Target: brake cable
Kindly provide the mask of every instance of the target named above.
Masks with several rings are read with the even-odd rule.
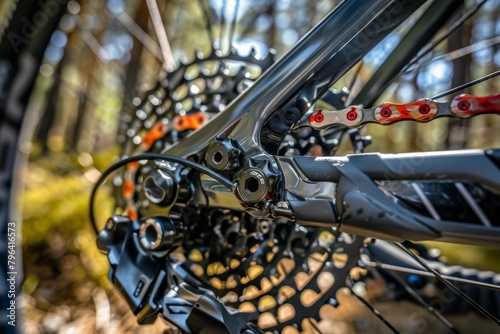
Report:
[[[161,154],[145,153],[123,159],[113,164],[105,170],[103,172],[93,187],[90,197],[89,214],[92,227],[97,236],[98,230],[93,207],[97,191],[102,184],[104,183],[108,176],[120,168],[130,163],[145,160],[162,160],[185,166],[197,171],[208,175],[218,181],[223,185],[231,189],[233,185],[232,181],[227,178],[200,164],[190,160],[176,156]]]

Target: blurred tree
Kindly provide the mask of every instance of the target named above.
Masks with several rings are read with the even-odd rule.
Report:
[[[135,36],[133,36],[133,46],[131,52],[131,57],[126,69],[125,74],[126,74],[124,88],[124,99],[129,99],[133,98],[136,94],[136,88],[138,77],[141,67],[141,56],[144,50],[144,46],[142,42]],[[144,31],[148,31],[149,14],[147,5],[145,1],[140,1],[137,7],[134,18],[135,22],[139,28]]]
[[[450,119],[448,125],[448,135],[446,139],[446,147],[450,149],[461,149],[465,148],[468,136],[467,135],[467,127],[463,120]],[[470,66],[472,59],[471,55],[469,54],[455,60],[452,64],[453,68],[453,73],[451,83],[451,87],[457,87],[471,80],[470,70],[471,70]],[[447,51],[450,52],[460,49],[470,44],[471,40],[471,32],[472,26],[469,21],[462,25],[453,32],[448,39],[447,44]],[[455,20],[459,18],[463,13],[463,9],[457,13]],[[467,92],[464,90],[456,93],[457,95]]]

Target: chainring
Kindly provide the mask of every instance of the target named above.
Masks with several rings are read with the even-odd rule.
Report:
[[[182,249],[171,255],[177,259],[181,258],[182,268],[215,293],[226,305],[259,315],[257,325],[266,332],[280,332],[287,328],[297,332],[304,328],[306,322],[320,321],[320,309],[327,304],[335,306],[339,303],[335,297],[338,290],[346,286],[346,281],[351,271],[358,263],[360,251],[364,246],[363,238],[350,236],[331,228],[310,227],[306,228],[284,220],[274,220],[256,219],[245,213],[218,209],[194,209],[190,211],[188,216]],[[204,125],[243,91],[262,73],[272,65],[274,52],[270,51],[265,58],[258,59],[253,51],[248,56],[242,56],[234,49],[224,56],[218,49],[205,56],[196,51],[192,62],[183,62],[145,94],[143,99],[134,99],[134,109],[122,122],[119,138],[123,147],[123,157],[149,152],[160,152],[183,138],[190,132]],[[124,172],[116,175],[114,180],[117,208],[134,220],[151,215],[151,206],[141,194],[142,172],[150,166],[138,163],[128,165]],[[306,154],[310,147],[305,151],[300,147],[294,147],[299,154]]]

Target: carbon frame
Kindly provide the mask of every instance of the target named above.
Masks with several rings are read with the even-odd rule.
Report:
[[[210,123],[163,153],[186,157],[203,154],[207,144],[215,138],[230,138],[242,148],[245,158],[254,161],[267,161],[277,168],[285,186],[281,191],[281,207],[274,205],[273,216],[283,216],[305,225],[340,225],[345,232],[382,238],[388,240],[440,240],[450,242],[496,246],[500,240],[500,233],[488,227],[440,221],[417,215],[394,204],[377,188],[373,180],[390,174],[390,179],[405,180],[474,180],[500,193],[500,173],[492,158],[499,152],[469,151],[435,153],[431,156],[421,153],[388,156],[380,155],[364,155],[335,158],[302,158],[274,157],[269,153],[277,150],[277,144],[285,134],[273,132],[272,121],[277,121],[290,128],[331,85],[397,26],[422,5],[426,1],[385,0],[367,1],[353,0],[343,2],[327,16],[291,50],[285,55],[252,86],[234,101]],[[370,104],[392,78],[411,60],[417,50],[423,47],[444,22],[464,1],[438,2],[431,4],[383,65],[383,70],[371,80],[364,89],[364,95],[355,99],[361,103],[365,97]],[[202,179],[202,186],[213,207],[238,208],[239,204],[233,195],[206,177]],[[423,165],[404,174],[395,173],[394,164],[404,165],[419,160]],[[282,115],[291,110],[299,110],[299,116],[287,121]],[[379,218],[361,216],[358,210],[363,206],[372,214]],[[304,193],[297,193],[296,184],[308,183]],[[310,178],[313,173],[325,175],[324,179]],[[369,170],[376,164],[378,171]],[[309,215],[323,210],[323,214]],[[471,166],[482,166],[479,171]],[[394,215],[388,220],[389,213]],[[355,207],[358,213],[352,213]],[[354,217],[363,218],[357,221]]]
[[[435,221],[406,210],[394,204],[376,185],[377,180],[404,180],[465,179],[479,182],[495,190],[500,189],[499,152],[478,150],[454,152],[420,153],[394,155],[362,154],[343,157],[276,157],[271,154],[276,151],[276,144],[287,132],[277,133],[271,124],[276,120],[289,129],[332,84],[396,26],[410,15],[423,1],[368,1],[355,0],[344,2],[328,16],[252,86],[206,126],[163,153],[197,159],[202,158],[209,143],[214,139],[231,138],[243,151],[242,160],[258,163],[265,162],[278,174],[277,193],[274,202],[269,203],[270,213],[274,218],[283,217],[304,225],[339,226],[342,231],[389,240],[419,240],[438,239],[446,241],[493,245],[499,240],[499,232],[493,233],[484,227]],[[129,302],[140,323],[148,323],[155,319],[158,312],[185,332],[203,332],[218,333],[222,330],[239,333],[250,319],[241,313],[231,313],[209,293],[205,293],[196,281],[180,266],[176,268],[166,267],[163,257],[143,256],[144,251],[134,243],[133,233],[138,230],[139,223],[122,216],[113,216],[99,236],[102,251],[109,252],[111,268],[110,276],[124,295],[130,298]],[[405,41],[412,44],[394,52],[398,60],[392,70],[394,76],[432,35],[443,22],[438,19],[453,12],[459,1],[437,1],[427,9],[420,22],[431,19],[434,23],[416,28]],[[196,186],[196,191],[203,191],[209,201],[203,205],[237,210],[242,208],[236,196],[215,180],[205,175],[201,175],[201,188]],[[370,96],[375,95],[387,84],[390,76],[382,75],[371,82]],[[298,110],[298,116],[290,120],[285,115],[291,110]],[[142,285],[131,283],[130,277],[141,278]],[[373,37],[361,42],[374,27]],[[170,280],[170,275],[175,275],[179,280]],[[190,285],[201,291],[192,291]],[[335,27],[339,34],[331,33]],[[415,37],[418,43],[410,43]],[[411,264],[403,263],[410,269]]]

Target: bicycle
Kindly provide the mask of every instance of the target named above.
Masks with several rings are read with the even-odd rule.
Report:
[[[193,63],[182,64],[147,94],[148,98],[136,104],[136,116],[145,122],[124,128],[127,138],[124,158],[102,174],[98,186],[116,169],[126,166],[125,171],[115,177],[118,205],[126,214],[112,216],[98,236],[99,249],[108,255],[111,267],[110,277],[129,303],[141,324],[153,321],[158,313],[186,333],[225,331],[237,333],[244,331],[258,332],[257,325],[266,331],[297,330],[301,325],[295,315],[317,318],[321,305],[338,305],[334,294],[347,284],[352,288],[361,277],[349,274],[356,267],[372,268],[368,275],[382,275],[385,282],[395,284],[430,311],[452,331],[459,331],[426,302],[419,281],[412,285],[404,280],[414,279],[414,274],[430,277],[457,294],[496,323],[494,305],[480,306],[449,281],[493,288],[494,275],[476,281],[470,276],[485,276],[456,267],[452,276],[438,273],[450,270],[419,245],[401,241],[441,240],[449,242],[496,246],[499,236],[493,225],[494,206],[482,208],[472,196],[480,193],[494,203],[498,186],[498,150],[482,150],[421,154],[378,155],[362,153],[368,142],[355,131],[349,133],[357,154],[344,157],[315,157],[285,156],[285,152],[315,155],[311,146],[281,146],[286,134],[298,135],[305,127],[316,131],[326,128],[330,139],[347,134],[346,127],[356,128],[367,122],[386,124],[401,120],[428,121],[440,116],[466,117],[485,112],[498,113],[498,95],[483,98],[458,96],[453,104],[434,101],[452,93],[455,89],[429,99],[402,105],[388,103],[369,108],[391,79],[412,62],[415,53],[424,46],[446,17],[459,6],[460,1],[431,4],[388,59],[385,66],[352,102],[353,107],[345,108],[346,92],[335,94],[327,90],[396,26],[418,9],[423,1],[376,1],[369,3],[349,1],[342,3],[272,67],[268,61],[231,52],[224,56],[215,52],[206,57],[198,53],[196,63],[211,60],[256,63],[265,71],[255,83],[247,83],[241,78],[243,85],[200,102],[193,100],[192,112],[184,106],[177,108],[185,112],[169,113],[170,124],[163,120],[163,100],[155,95],[176,89],[189,80],[181,76]],[[445,223],[427,194],[460,192],[481,225],[468,223],[468,219]],[[313,112],[309,108],[324,94],[335,110],[320,109]],[[314,133],[322,153],[332,151],[336,147]],[[181,244],[186,252],[184,261],[174,252]],[[230,306],[240,307],[247,313],[224,307],[216,296]],[[373,309],[375,315],[393,331],[398,331]],[[218,70],[201,74],[207,79],[220,74]],[[359,236],[388,240],[371,243]],[[207,242],[203,236],[210,228],[214,234]],[[187,130],[198,130],[186,137],[178,136]],[[403,280],[391,271],[406,272]],[[181,89],[173,101],[183,101]],[[304,269],[296,265],[302,261],[308,264]],[[443,219],[455,221],[449,212]],[[398,256],[397,249],[404,251],[405,256]],[[145,133],[134,142],[141,129]],[[288,287],[296,285],[291,296]],[[360,251],[365,256],[360,265]],[[365,303],[361,295],[353,294]]]

